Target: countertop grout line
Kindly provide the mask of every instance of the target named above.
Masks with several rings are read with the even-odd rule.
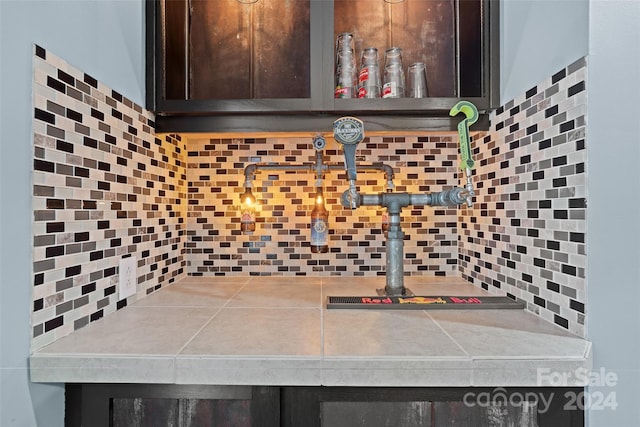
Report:
[[[593,346],[592,342],[588,341],[587,342],[584,354],[583,352],[584,358],[586,360],[592,359],[593,350],[592,347]]]
[[[175,361],[178,357],[191,342],[204,330],[223,309],[227,306],[234,297],[246,287],[249,282],[249,280],[241,286],[234,294],[230,296],[224,304],[216,310],[212,316],[199,328],[175,354]]]
[[[432,317],[430,313],[426,310],[423,310],[423,313],[432,321],[433,321],[436,326],[451,340],[452,340],[465,355],[472,360],[474,359],[455,338],[444,329],[437,320]]]

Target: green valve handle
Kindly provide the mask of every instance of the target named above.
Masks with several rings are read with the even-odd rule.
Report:
[[[467,117],[458,124],[458,131],[460,143],[460,149],[461,159],[460,166],[462,170],[473,169],[475,164],[472,158],[469,131],[470,126],[476,122],[479,116],[478,111],[474,104],[463,100],[454,105],[450,111],[450,116],[455,116],[461,112]]]

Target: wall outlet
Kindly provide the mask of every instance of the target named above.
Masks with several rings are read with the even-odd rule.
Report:
[[[119,300],[123,299],[135,294],[137,286],[137,262],[135,256],[120,259],[119,264]]]

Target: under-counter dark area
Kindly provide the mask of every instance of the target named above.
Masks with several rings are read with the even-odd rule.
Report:
[[[512,425],[522,427],[552,426],[577,427],[584,426],[584,414],[583,389],[574,387],[490,388],[385,388],[349,387],[189,386],[167,385],[101,384],[66,384],[66,427],[78,427],[89,423],[94,427],[127,427],[133,425],[170,425],[178,427],[198,427],[222,425],[232,425],[236,427],[382,427],[390,425],[408,427],[442,427],[454,425],[484,427]],[[491,402],[487,398],[496,396],[500,399]]]

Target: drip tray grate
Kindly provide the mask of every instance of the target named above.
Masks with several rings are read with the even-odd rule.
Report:
[[[327,296],[327,309],[410,309],[424,310],[439,309],[520,309],[524,308],[524,304],[505,296]]]

